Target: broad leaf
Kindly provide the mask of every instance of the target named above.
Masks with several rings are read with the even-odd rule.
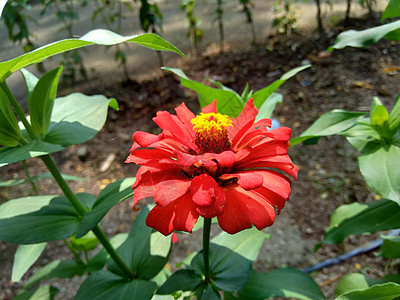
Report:
[[[261,106],[257,115],[255,122],[256,122],[261,119],[266,118],[271,118],[273,112],[276,106],[276,104],[281,103],[283,102],[283,98],[282,94],[278,93],[272,93]]]
[[[393,283],[385,283],[387,284],[375,285],[367,289],[359,291],[353,291],[340,296],[335,300],[377,300],[375,299],[383,300],[387,300],[398,299],[400,296],[400,285]]]
[[[329,48],[329,52],[335,49],[341,49],[347,46],[353,47],[357,47],[361,48],[375,43],[382,38],[386,36],[389,38],[394,40],[397,36],[387,36],[388,35],[393,32],[398,30],[400,27],[400,20],[394,22],[360,31],[352,30],[346,31],[339,34],[336,39],[334,45]]]
[[[40,136],[46,134],[50,124],[50,120],[57,91],[58,83],[62,70],[62,66],[47,73],[39,79],[30,97],[28,97],[28,102],[30,114],[30,120],[32,127],[33,131]]]
[[[400,237],[398,236],[390,236],[382,235],[381,237],[383,240],[382,246],[381,244],[379,255],[382,257],[396,259],[396,258],[400,258]]]
[[[9,243],[24,244],[33,244],[60,239],[67,238],[73,235],[79,227],[80,223],[80,219],[78,214],[64,196],[48,195],[43,196],[33,196],[10,200],[0,206],[0,239]],[[88,194],[77,194],[78,199],[84,202],[88,199]]]
[[[79,238],[77,238],[74,236],[70,237],[71,247],[76,250],[79,251],[86,251],[93,250],[98,246],[99,242],[97,238],[94,234],[94,233],[90,231],[83,236]]]
[[[223,89],[219,89],[210,87],[198,82],[188,79],[182,70],[173,68],[163,68],[181,77],[181,85],[194,91],[198,94],[200,106],[203,107],[208,105],[216,99],[217,101],[217,111],[220,113],[225,114],[231,117],[237,117],[242,110],[245,103],[242,102],[239,95],[235,92],[231,90]]]
[[[341,133],[355,149],[359,151],[364,154],[370,153],[375,151],[382,146],[381,138],[376,130],[371,126],[370,122],[363,118],[361,118],[354,126],[345,131]]]
[[[385,278],[373,279],[368,277],[363,274],[357,273],[351,273],[344,276],[339,282],[335,290],[335,295],[339,296],[345,293],[360,290],[364,290],[372,286],[377,284],[381,284],[391,282],[400,283],[400,274],[390,274],[384,277]]]
[[[378,231],[400,228],[400,206],[395,202],[388,200],[379,200],[366,204],[362,204],[363,209],[355,208],[354,204],[339,206],[340,213],[333,213],[331,222],[330,229],[325,232],[324,236],[323,243],[337,244],[342,242],[347,236],[366,233],[374,233]],[[343,219],[339,215],[344,215],[347,217]]]
[[[400,148],[393,145],[386,149],[386,147],[382,147],[378,150],[372,153],[357,157],[358,158],[361,174],[362,174],[368,186],[376,193],[384,198],[395,201],[396,203],[400,205]]]
[[[106,120],[109,105],[116,110],[118,105],[115,99],[109,99],[101,95],[92,96],[88,96],[78,93],[74,93],[65,97],[59,98],[55,100],[50,126],[44,140],[49,143],[65,146],[82,143],[92,139],[103,126]]]
[[[13,147],[17,146],[19,142],[23,140],[21,132],[19,128],[17,119],[10,106],[9,100],[7,95],[0,86],[0,146]]]
[[[286,73],[279,79],[273,82],[273,83],[266,87],[260,90],[255,92],[252,96],[253,97],[254,105],[258,108],[260,108],[263,104],[272,94],[274,92],[287,80],[294,76],[301,71],[305,69],[310,67],[312,65],[304,65],[306,66],[301,66],[291,70]]]
[[[162,286],[157,290],[157,294],[164,295],[172,294],[178,291],[196,291],[203,283],[203,279],[201,274],[196,272],[191,269],[182,269],[184,270],[179,270],[172,274]]]
[[[36,283],[42,280],[45,280],[53,278],[71,278],[77,275],[82,276],[85,271],[85,265],[79,263],[75,260],[55,260],[41,268],[32,275],[25,284],[23,288],[28,289]]]
[[[133,191],[131,188],[136,178],[125,178],[127,179],[122,179],[108,185],[100,194],[98,198],[94,204],[92,210],[85,214],[82,219],[81,226],[78,231],[76,236],[78,238],[82,236],[87,232],[98,224],[111,207],[133,195]]]
[[[51,56],[71,50],[95,44],[102,45],[113,45],[125,42],[131,42],[156,50],[171,51],[183,56],[185,55],[171,44],[155,34],[149,33],[140,35],[124,37],[110,31],[102,29],[98,29],[89,32],[79,39],[65,39],[39,48],[31,52],[22,55],[13,59],[0,63],[0,81],[3,81],[14,72],[20,69],[42,61]]]
[[[18,282],[26,272],[37,260],[45,248],[48,243],[39,243],[41,244],[21,245],[18,247],[14,257],[14,262],[12,271],[12,275],[11,282]]]
[[[38,140],[34,140],[29,143],[25,145],[16,147],[11,147],[1,148],[0,155],[0,167],[16,162],[34,157],[40,156],[64,150],[63,146],[47,143],[43,141]]]
[[[223,232],[213,239],[210,245],[210,274],[214,285],[218,288],[224,291],[235,292],[241,290],[246,284],[249,278],[251,268],[265,239],[268,238],[268,235],[253,228],[249,230],[245,230],[234,235],[230,235]],[[192,265],[193,269],[198,273],[203,273],[204,271],[202,252],[200,252],[193,258]]]
[[[334,110],[323,115],[319,118],[304,132],[298,137],[296,137],[290,140],[291,147],[301,142],[303,142],[309,139],[332,135],[339,134],[343,132],[353,126],[360,117],[366,114],[362,112],[351,112],[340,110]]]
[[[382,15],[381,21],[383,22],[385,20],[389,18],[394,18],[400,16],[400,0],[390,0],[389,3],[386,8]]]
[[[325,299],[325,298],[316,282],[307,274],[299,270],[292,268],[284,268],[280,269],[277,269],[267,273],[260,273],[256,271],[252,271],[248,284],[239,292],[239,299],[244,300],[260,300],[272,297],[283,297],[307,300]]]
[[[130,232],[128,239],[117,250],[124,261],[140,279],[149,280],[155,276],[160,272],[167,262],[171,246],[171,235],[166,237],[150,228],[145,225],[145,220],[149,211],[149,207],[146,207],[138,214]],[[108,263],[108,267],[111,272],[118,274],[123,275],[118,267],[115,264],[111,259]]]
[[[59,291],[57,288],[51,286],[43,285],[39,287],[35,290],[30,290],[26,292],[24,292],[13,298],[11,299],[14,300],[52,300],[56,296]]]
[[[147,300],[151,298],[156,288],[156,284],[152,282],[138,279],[134,279],[130,281],[124,278],[105,270],[101,270],[90,275],[83,283],[80,287],[74,299],[77,300],[85,300],[89,299],[94,300],[117,300],[124,299]]]

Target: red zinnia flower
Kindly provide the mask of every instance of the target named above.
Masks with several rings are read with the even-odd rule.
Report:
[[[250,99],[237,119],[231,119],[227,116],[217,113],[216,101],[205,107],[200,115],[195,116],[183,103],[175,109],[176,115],[161,110],[153,120],[163,131],[159,136],[139,131],[133,134],[133,144],[126,162],[133,162],[140,165],[134,185],[134,207],[142,198],[153,197],[156,205],[148,214],[145,224],[168,236],[173,230],[190,232],[200,216],[207,218],[217,217],[220,227],[225,231],[232,234],[254,226],[260,230],[273,224],[276,210],[279,214],[290,194],[290,181],[284,173],[296,179],[298,170],[287,155],[291,129],[284,127],[272,130],[266,128],[271,126],[271,119],[263,119],[254,123],[258,110]]]

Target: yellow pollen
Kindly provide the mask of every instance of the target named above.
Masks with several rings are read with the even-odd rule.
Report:
[[[194,118],[190,120],[193,125],[193,128],[197,133],[202,134],[208,134],[212,135],[224,133],[227,126],[232,126],[232,120],[226,115],[218,113],[202,113]]]

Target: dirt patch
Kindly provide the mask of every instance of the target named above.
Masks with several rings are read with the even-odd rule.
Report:
[[[366,49],[347,48],[325,56],[324,50],[333,43],[332,39],[318,39],[311,32],[284,37],[268,37],[263,44],[245,48],[240,45],[231,44],[223,53],[219,53],[213,45],[199,59],[179,62],[180,66],[191,79],[202,80],[207,77],[217,80],[240,93],[247,83],[254,91],[263,88],[278,78],[285,72],[304,63],[312,63],[312,67],[302,72],[284,84],[279,90],[284,96],[283,104],[277,106],[274,116],[283,125],[293,128],[293,136],[298,136],[322,114],[333,109],[368,111],[373,96],[378,96],[390,109],[398,92],[399,73],[389,69],[400,66],[399,54],[400,44],[383,41]],[[277,219],[275,225],[265,230],[273,235],[264,245],[255,266],[259,270],[265,271],[284,266],[303,268],[348,251],[374,237],[352,237],[347,239],[343,245],[335,246],[327,245],[315,254],[311,251],[316,243],[320,242],[332,212],[340,205],[356,201],[365,202],[372,201],[375,195],[367,188],[358,169],[357,152],[351,148],[343,137],[322,138],[316,146],[296,146],[290,149],[290,155],[300,170],[298,181],[293,183],[293,191],[290,200]],[[171,110],[183,101],[194,111],[198,110],[198,104],[194,93],[180,86],[179,80],[168,72],[163,75],[143,82],[132,82],[109,86],[88,84],[66,89],[62,93],[78,91],[88,94],[101,94],[118,99],[120,107],[120,112],[110,111],[106,125],[96,137],[85,144],[89,154],[86,160],[82,161],[78,158],[77,152],[80,146],[72,146],[60,153],[54,155],[57,164],[64,174],[85,177],[86,181],[70,182],[75,192],[87,192],[97,195],[102,188],[111,181],[135,175],[136,169],[132,164],[127,165],[123,162],[129,153],[132,133],[138,130],[157,133],[160,129],[150,120],[158,110]],[[354,258],[344,263],[317,271],[313,275],[329,299],[334,298],[334,288],[341,275],[361,269],[372,276],[383,276],[385,262],[369,253]],[[100,225],[108,235],[129,231],[134,216],[128,200],[111,209]],[[10,283],[12,260],[16,246],[0,242],[0,263],[1,267],[0,288],[0,298],[7,299],[15,295],[21,285]],[[191,252],[200,249],[200,235],[196,233],[192,235],[181,235],[172,252],[171,267]],[[54,242],[49,245],[40,259],[34,266],[34,270],[56,258],[72,258],[60,242]],[[77,289],[80,278],[68,281],[58,280],[50,282],[60,289],[59,299],[70,299]],[[1,190],[1,201],[32,194],[29,185]],[[15,164],[0,169],[2,180],[25,177],[21,165]],[[55,194],[61,192],[52,180],[44,180],[38,186],[40,194]],[[28,162],[33,175],[46,170],[39,160],[32,160]],[[107,170],[99,173],[99,168],[110,154],[115,154],[115,159]],[[364,27],[371,27],[365,21],[354,23]],[[214,228],[214,235],[219,230]]]

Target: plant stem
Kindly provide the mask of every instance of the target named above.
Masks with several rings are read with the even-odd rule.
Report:
[[[40,157],[47,167],[53,176],[66,197],[70,202],[77,212],[82,216],[86,213],[86,210],[79,201],[68,185],[65,181],[49,154]],[[98,225],[92,229],[93,232],[103,246],[117,265],[128,278],[133,279],[135,276],[134,272],[128,267],[113,247],[108,239],[104,233]]]
[[[70,251],[74,256],[78,262],[79,263],[85,265],[86,265],[85,263],[72,247],[67,241],[66,239],[63,239],[64,244],[65,244]]]
[[[26,175],[28,180],[30,183],[31,184],[34,195],[37,196],[39,195],[35,184],[31,176],[29,171],[25,160],[22,160],[22,164]]]
[[[210,275],[209,258],[209,254],[210,236],[210,232],[212,219],[204,219],[203,232],[203,258],[205,282],[206,284],[210,283]]]
[[[4,91],[7,95],[10,102],[16,113],[23,124],[28,133],[31,138],[32,139],[36,139],[37,137],[32,128],[20,106],[15,98],[9,89],[5,81],[0,81],[0,86]]]

